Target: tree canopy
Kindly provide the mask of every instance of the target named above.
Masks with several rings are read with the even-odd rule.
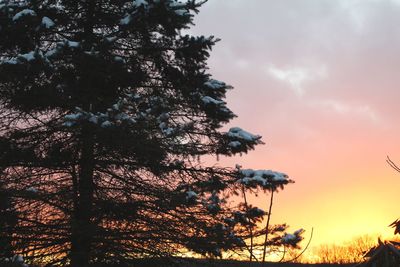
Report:
[[[228,198],[242,189],[274,191],[291,182],[287,175],[275,171],[208,166],[201,163],[201,156],[214,155],[231,156],[247,152],[262,143],[261,136],[252,134],[238,127],[223,130],[222,126],[235,117],[224,101],[227,91],[233,87],[215,79],[208,73],[207,62],[211,48],[219,40],[212,36],[192,36],[184,33],[192,25],[194,15],[205,1],[147,0],[101,0],[97,1],[83,0],[2,0],[0,4],[0,152],[1,184],[18,216],[18,223],[7,226],[2,230],[13,232],[14,251],[55,264],[69,264],[81,267],[97,262],[113,262],[122,263],[131,258],[178,255],[185,250],[219,257],[224,250],[245,248],[248,234],[238,230],[256,218],[261,218],[267,213],[258,209],[245,209],[231,203]],[[297,243],[302,237],[295,236],[289,240],[277,238],[273,244]],[[275,232],[283,232],[287,227],[277,228]]]

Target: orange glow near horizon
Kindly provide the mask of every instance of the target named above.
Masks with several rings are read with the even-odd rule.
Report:
[[[366,163],[360,162],[359,169],[348,166],[355,161],[348,161],[345,156],[337,156],[336,162],[329,161],[330,167],[317,162],[311,163],[311,167],[301,162],[298,166],[292,158],[286,165],[285,160],[277,155],[274,159],[268,160],[270,166],[276,166],[276,170],[285,170],[296,183],[290,184],[282,191],[275,195],[272,217],[272,223],[289,223],[291,232],[301,227],[306,230],[304,243],[307,243],[312,227],[315,231],[311,244],[311,248],[323,244],[340,244],[362,235],[372,235],[377,237],[388,238],[393,237],[393,229],[387,226],[397,218],[398,210],[397,202],[398,198],[397,188],[400,183],[400,175],[390,168],[378,154],[368,157],[364,157]],[[265,161],[257,162],[258,153],[274,154],[273,152],[255,151],[252,159],[251,153],[240,158],[230,158],[221,160],[221,165],[225,164],[231,167],[235,161],[245,166],[252,163],[255,168],[262,168]],[[251,201],[266,210],[269,198],[261,194],[257,197],[253,197]],[[268,145],[259,148],[268,150]]]
[[[275,195],[272,213],[272,223],[287,223],[291,226],[289,232],[303,227],[306,231],[303,245],[307,244],[312,228],[314,232],[310,248],[325,244],[342,244],[362,235],[369,235],[385,239],[393,237],[393,229],[387,226],[395,220],[398,210],[396,199],[398,197],[395,186],[391,187],[384,182],[389,176],[393,182],[400,179],[394,171],[386,167],[387,171],[381,179],[377,176],[369,178],[362,175],[366,181],[379,181],[383,183],[359,184],[349,184],[340,185],[333,183],[327,186],[318,184],[309,186],[305,181],[291,175],[292,178],[297,180],[295,184],[290,184],[282,191]],[[267,210],[269,197],[260,193],[257,197],[252,197],[251,202]],[[324,174],[319,179],[334,179],[333,175]],[[349,178],[354,177],[355,174],[349,173]],[[248,162],[244,157],[240,162]]]
[[[400,177],[385,161],[387,155],[400,165],[400,79],[398,73],[400,66],[400,33],[392,27],[399,22],[400,2],[392,0],[375,1],[371,0],[359,1],[338,0],[304,1],[279,0],[225,1],[211,0],[203,7],[195,20],[196,26],[190,30],[192,34],[214,35],[222,39],[213,50],[209,62],[213,76],[236,87],[228,95],[227,104],[239,117],[226,127],[238,126],[254,133],[261,134],[266,144],[241,157],[220,159],[219,165],[233,167],[237,162],[245,168],[270,169],[287,173],[297,183],[289,185],[275,197],[272,216],[272,221],[276,223],[288,223],[292,229],[305,228],[306,242],[313,226],[314,234],[311,246],[329,243],[339,244],[365,234],[390,237],[394,231],[387,226],[400,215],[398,206]],[[268,198],[261,195],[252,201],[266,210]]]

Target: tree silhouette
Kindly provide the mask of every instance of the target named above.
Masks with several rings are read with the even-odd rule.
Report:
[[[252,218],[263,217],[265,213],[252,214],[239,211],[227,201],[228,197],[241,189],[282,187],[292,181],[283,173],[263,170],[259,171],[201,165],[201,157],[208,155],[234,155],[247,152],[261,143],[261,137],[236,127],[222,132],[221,127],[235,117],[224,101],[229,85],[211,78],[206,63],[209,52],[218,39],[211,37],[185,35],[181,32],[192,24],[194,14],[205,1],[146,0],[124,1],[9,0],[0,2],[0,98],[1,105],[0,130],[0,167],[5,169],[1,176],[1,181],[15,200],[15,207],[18,212],[18,223],[15,228],[16,251],[43,259],[52,264],[69,264],[74,267],[84,267],[96,262],[123,263],[132,258],[177,255],[184,249],[206,255],[221,256],[223,251],[245,246],[244,235],[237,231],[239,224]]]

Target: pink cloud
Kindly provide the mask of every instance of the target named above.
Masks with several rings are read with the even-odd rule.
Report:
[[[399,212],[393,198],[400,183],[400,175],[391,170],[384,161],[387,153],[400,163],[400,106],[398,102],[400,98],[400,32],[395,25],[400,25],[400,2],[396,0],[350,0],[301,0],[297,1],[281,0],[218,1],[211,0],[202,9],[196,20],[196,26],[189,31],[196,34],[214,35],[222,39],[213,51],[209,62],[213,76],[236,87],[228,96],[227,103],[239,116],[233,123],[265,137],[266,145],[243,157],[224,159],[222,163],[231,164],[240,163],[244,166],[275,169],[287,172],[297,183],[280,193],[277,202],[276,221],[286,221],[295,227],[316,227],[315,243],[334,241],[340,242],[350,237],[351,231],[358,232],[360,222],[364,222],[363,231],[379,232],[386,231],[387,224],[397,217]],[[357,216],[347,216],[346,207],[350,202],[352,211]],[[371,209],[366,209],[364,205],[372,205]],[[385,210],[375,210],[382,206]],[[334,236],[338,240],[330,240]]]

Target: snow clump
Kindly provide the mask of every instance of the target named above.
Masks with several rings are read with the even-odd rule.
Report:
[[[239,179],[236,181],[239,183],[250,187],[255,188],[259,186],[265,190],[274,190],[277,188],[283,188],[283,186],[294,181],[289,179],[288,175],[283,173],[270,170],[264,170],[240,169],[238,171],[239,175]]]
[[[262,138],[261,137],[260,135],[254,135],[238,127],[232,127],[234,128],[230,128],[227,134],[229,137],[234,138],[240,139],[251,142],[254,142]]]
[[[34,187],[30,187],[26,189],[27,192],[32,193],[36,193],[39,191]]]
[[[213,104],[218,105],[225,104],[225,102],[221,100],[217,100],[209,96],[206,96],[202,97],[202,99],[203,103],[208,104]]]
[[[13,19],[11,20],[16,21],[23,17],[30,16],[36,16],[36,12],[30,9],[25,9],[21,11],[14,15]]]
[[[189,200],[196,199],[197,197],[197,193],[191,190],[189,191],[187,191],[186,194],[186,199]]]
[[[224,84],[224,82],[212,79],[210,79],[210,80],[204,83],[204,85],[212,89],[218,90],[219,89],[226,88],[227,86],[225,82]]]
[[[42,18],[42,20],[41,24],[47,29],[49,29],[55,26],[55,23],[49,18],[45,16],[45,17]]]
[[[281,239],[282,244],[287,245],[294,247],[297,247],[299,242],[303,240],[303,237],[301,236],[304,232],[304,229],[299,229],[297,230],[291,234],[292,233],[285,233]]]

